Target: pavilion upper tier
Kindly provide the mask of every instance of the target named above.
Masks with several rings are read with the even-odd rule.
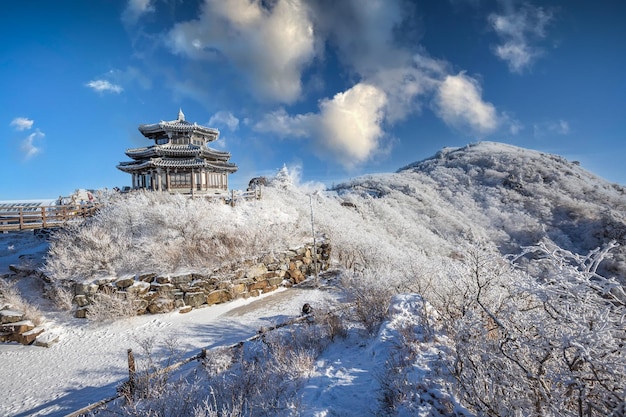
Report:
[[[195,123],[191,123],[185,120],[185,115],[180,108],[177,120],[171,121],[162,121],[152,124],[141,124],[138,129],[146,138],[155,140],[156,144],[165,143],[173,138],[183,135],[192,140],[191,143],[204,144],[217,140],[220,132],[216,129],[202,126]]]

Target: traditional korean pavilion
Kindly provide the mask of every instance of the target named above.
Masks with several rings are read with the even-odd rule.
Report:
[[[237,171],[237,166],[229,161],[230,153],[216,150],[206,146],[210,142],[217,140],[219,133],[217,129],[210,128],[186,121],[181,109],[175,121],[163,121],[153,124],[141,124],[138,129],[147,139],[154,141],[154,145],[138,148],[128,149],[125,154],[133,160],[119,163],[117,168],[132,175],[132,188],[159,191],[166,191],[172,193],[205,194],[227,193],[228,187],[228,175]]]

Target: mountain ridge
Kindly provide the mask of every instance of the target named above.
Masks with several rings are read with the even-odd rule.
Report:
[[[621,245],[605,265],[606,272],[619,275],[622,281],[626,281],[626,187],[609,182],[581,167],[578,162],[571,162],[560,156],[495,142],[479,142],[459,148],[444,148],[432,157],[408,165],[391,174],[376,174],[353,180],[336,188],[344,192],[350,189],[361,192],[366,189],[370,195],[381,197],[386,194],[384,188],[400,190],[410,194],[407,184],[421,184],[430,188],[459,213],[482,227],[503,253],[515,253],[525,246],[533,245],[543,240],[548,240],[563,248],[578,253],[586,253],[611,241],[615,241]]]

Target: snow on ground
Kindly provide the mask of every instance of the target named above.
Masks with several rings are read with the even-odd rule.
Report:
[[[0,233],[0,274],[9,273],[9,265],[35,266],[40,265],[48,249],[48,242],[42,237],[38,237],[31,231]]]
[[[60,334],[60,341],[49,348],[11,344],[0,344],[0,392],[4,393],[0,404],[0,416],[58,416],[65,415],[92,403],[116,394],[116,387],[127,378],[127,348],[139,351],[141,341],[155,336],[157,347],[164,344],[169,340],[176,340],[185,358],[197,354],[201,348],[232,344],[252,336],[262,327],[277,324],[299,315],[303,304],[320,305],[334,296],[330,293],[318,290],[292,288],[279,290],[261,297],[234,301],[229,303],[195,310],[185,314],[176,312],[160,315],[145,315],[108,324],[99,324],[69,317],[67,313],[44,311],[47,321],[44,325],[48,332]],[[19,289],[35,287],[27,282],[20,282]],[[35,294],[26,294],[26,298],[34,298]],[[36,278],[22,278],[22,281],[33,280]]]
[[[60,335],[59,342],[47,348],[14,344],[0,344],[0,390],[3,394],[0,409],[0,416],[63,416],[94,402],[116,395],[116,387],[127,379],[127,348],[139,353],[141,341],[154,337],[157,346],[164,346],[168,340],[175,340],[185,357],[193,356],[202,348],[233,344],[254,335],[260,328],[277,324],[299,315],[304,302],[318,307],[335,297],[328,291],[300,288],[284,289],[262,296],[194,310],[183,315],[177,312],[159,315],[145,315],[107,324],[95,323],[70,317],[68,312],[56,312],[49,301],[41,299],[41,284],[39,278],[27,277],[15,282],[25,298],[38,305],[44,314],[46,331]],[[34,267],[40,265],[48,247],[47,242],[30,232],[0,234],[0,274],[8,273],[10,264]],[[332,363],[324,377],[337,382],[345,371],[340,367],[334,371]],[[354,364],[351,369],[364,365]]]
[[[331,303],[338,298],[338,294],[329,289],[293,288],[279,290],[262,296],[194,310],[185,314],[175,312],[159,315],[145,315],[110,323],[96,323],[70,317],[68,313],[55,311],[49,303],[38,300],[46,317],[46,331],[60,335],[60,341],[49,348],[0,343],[0,390],[4,393],[0,406],[0,416],[63,416],[87,405],[115,395],[117,387],[128,378],[127,349],[131,348],[141,358],[141,341],[154,337],[157,357],[166,357],[167,342],[175,340],[184,358],[197,354],[201,349],[233,344],[254,335],[261,328],[281,323],[299,315],[303,304],[309,303],[316,308]],[[303,416],[318,417],[335,416],[375,415],[380,406],[381,392],[380,380],[381,372],[399,346],[398,330],[409,325],[417,329],[412,333],[421,334],[419,321],[414,312],[422,310],[414,305],[421,297],[396,299],[394,314],[382,327],[377,337],[367,337],[361,332],[349,332],[346,339],[338,338],[317,358],[314,369],[299,393],[298,412]],[[420,339],[423,350],[409,382],[437,387],[431,371],[440,360],[441,347]],[[37,277],[19,278],[18,286],[26,297],[35,302],[40,293]],[[19,237],[19,249],[29,253],[40,252],[42,243],[35,237]],[[440,415],[424,406],[426,410],[409,410],[402,415]],[[0,266],[8,268],[8,260],[16,259],[11,252],[10,256],[0,256]],[[185,368],[196,366],[194,361]]]

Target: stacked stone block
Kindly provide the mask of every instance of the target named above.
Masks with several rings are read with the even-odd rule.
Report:
[[[78,283],[74,284],[76,310],[75,317],[86,318],[90,303],[99,292],[112,292],[133,297],[136,302],[138,314],[150,313],[155,314],[169,312],[179,308],[181,312],[187,312],[192,309],[226,302],[234,299],[253,297],[273,291],[282,286],[287,287],[298,284],[314,274],[329,269],[331,246],[327,241],[323,241],[314,248],[312,244],[290,249],[278,254],[271,254],[228,265],[206,274],[194,272],[169,275],[159,275],[152,273],[139,274],[131,276],[102,278],[89,283]]]

